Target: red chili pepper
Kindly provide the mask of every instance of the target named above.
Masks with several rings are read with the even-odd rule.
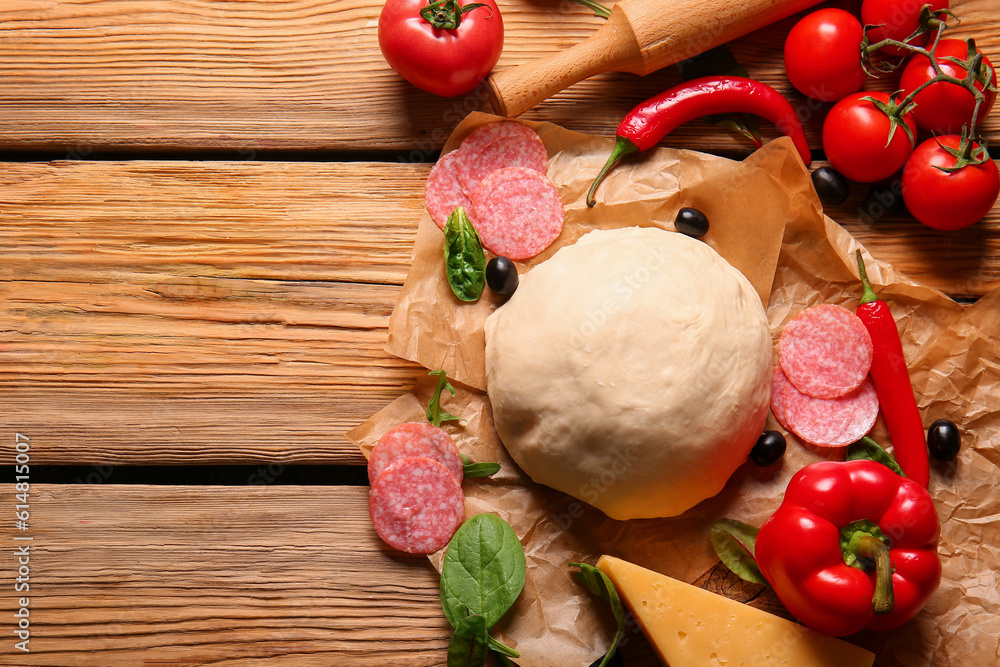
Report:
[[[756,537],[754,555],[762,573],[788,611],[805,625],[834,636],[847,636],[863,629],[890,630],[914,618],[940,584],[941,566],[936,550],[941,528],[928,490],[882,464],[869,460],[853,460],[844,462],[824,461],[805,466],[791,478],[780,508],[764,523]]]
[[[895,458],[906,475],[925,488],[929,483],[929,461],[926,437],[916,401],[896,324],[887,304],[876,296],[869,281],[862,256],[859,249],[856,254],[863,291],[856,313],[869,332],[873,345],[873,357],[870,373],[886,423]]]
[[[608,161],[596,178],[587,195],[587,206],[595,206],[594,192],[605,176],[625,155],[646,150],[653,147],[678,126],[702,116],[725,113],[747,113],[762,116],[777,126],[785,135],[790,136],[804,163],[809,166],[811,155],[802,125],[793,107],[779,92],[766,84],[743,77],[721,75],[698,78],[678,85],[638,105],[623,120],[618,128],[616,145]]]

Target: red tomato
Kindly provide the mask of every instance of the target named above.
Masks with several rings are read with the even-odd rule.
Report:
[[[440,28],[421,16],[420,10],[429,7],[427,0],[387,0],[380,14],[378,26],[379,45],[383,55],[391,67],[405,79],[419,88],[440,96],[455,96],[471,91],[484,80],[499,59],[503,45],[503,21],[494,0],[459,0],[438,3],[443,11],[451,9],[453,19],[456,7],[463,7],[468,4],[481,3],[487,6],[474,8],[460,16],[458,27],[454,29]]]
[[[920,10],[923,4],[929,4],[932,11],[949,8],[949,0],[864,0],[861,9],[862,22],[866,25],[874,26],[866,32],[873,44],[888,38],[921,47],[927,43],[928,34],[923,34],[911,40],[906,39],[920,27]],[[909,51],[893,46],[887,46],[879,51],[894,56],[908,55]]]
[[[883,92],[858,92],[845,97],[832,107],[824,121],[822,136],[823,147],[827,158],[835,169],[850,180],[865,183],[878,181],[889,177],[902,167],[913,149],[913,145],[903,126],[899,123],[889,142],[891,126],[889,117],[872,102],[863,98],[870,97],[884,104],[889,104],[889,95]],[[916,129],[912,117],[908,114],[903,119],[915,136]]]
[[[866,75],[862,65],[860,48],[863,38],[862,26],[856,17],[841,9],[827,8],[810,13],[796,23],[787,36],[784,46],[784,58],[786,73],[789,80],[798,91],[811,98],[823,101],[836,101],[860,89],[866,80]]]
[[[916,95],[914,101],[917,105],[913,112],[917,125],[923,129],[940,134],[960,134],[962,125],[969,125],[972,119],[975,101],[973,96],[967,89],[952,83],[941,81],[933,84]],[[946,59],[952,57],[965,61],[968,55],[968,46],[964,40],[950,39],[941,39],[934,55],[944,73],[963,79],[966,74],[966,68]],[[906,65],[900,80],[900,86],[905,96],[936,75],[928,58],[918,54]],[[978,113],[976,124],[980,123],[992,107],[996,96],[996,91],[986,91],[985,100]],[[996,87],[996,75],[988,58],[984,56],[983,63],[988,69],[982,69],[983,78],[989,77],[991,84]],[[975,86],[980,90],[984,89],[980,80]]]
[[[969,164],[955,172],[948,173],[936,167],[954,167],[957,158],[942,147],[958,149],[961,137],[954,135],[946,135],[926,140],[916,148],[904,167],[902,179],[902,197],[907,207],[917,220],[930,227],[940,230],[956,230],[966,227],[983,218],[991,209],[1000,195],[1000,173],[994,161],[990,159],[980,165]],[[978,144],[974,144],[974,150],[978,148]]]

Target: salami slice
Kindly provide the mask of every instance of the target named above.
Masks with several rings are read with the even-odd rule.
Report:
[[[435,552],[446,545],[464,519],[464,498],[460,483],[453,474],[437,461],[424,457],[411,457],[397,460],[384,469],[372,486],[369,503],[370,517],[376,532],[389,545],[404,552],[426,554]]]
[[[386,467],[398,459],[419,456],[430,458],[439,462],[461,482],[464,468],[460,453],[451,436],[442,429],[426,422],[409,422],[395,426],[383,435],[374,447],[368,462],[368,480],[372,485]]]
[[[786,430],[791,430],[788,425],[785,411],[783,394],[785,387],[789,382],[787,378],[781,369],[780,365],[775,365],[773,372],[771,395],[771,410],[777,420]]]
[[[475,214],[474,224],[484,247],[496,254],[515,260],[521,260],[533,257],[549,246],[561,234],[565,214],[562,202],[558,191],[545,175],[531,169],[520,167],[511,167],[495,171],[483,180],[473,199],[473,207]]]
[[[438,226],[444,229],[449,216],[459,206],[465,208],[467,213],[471,215],[471,202],[462,189],[457,176],[456,165],[458,151],[451,151],[440,158],[432,168],[425,185],[425,204],[432,218]]]
[[[867,378],[857,388],[845,395],[831,399],[816,398],[801,392],[789,381],[783,388],[781,400],[787,428],[803,440],[812,444],[827,447],[842,447],[857,441],[871,430],[877,417],[879,406],[875,389],[871,380]]]
[[[873,347],[868,330],[855,314],[839,305],[824,304],[804,310],[787,324],[779,339],[779,363],[788,380],[800,391],[810,396],[827,399],[845,395],[857,388],[868,375],[872,363]]]
[[[547,152],[539,136],[530,127],[515,121],[500,121],[480,126],[472,131],[462,142],[456,160],[456,171],[458,180],[467,196],[472,198],[482,181],[490,174],[499,169],[519,166],[535,170],[544,174],[546,170]]]

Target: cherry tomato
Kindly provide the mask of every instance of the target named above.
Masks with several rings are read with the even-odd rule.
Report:
[[[911,40],[907,40],[920,26],[920,10],[923,4],[929,4],[932,11],[949,8],[949,0],[864,0],[861,9],[862,23],[872,26],[866,33],[873,44],[888,38],[920,47],[924,46],[928,40],[928,34],[924,33]],[[879,52],[894,56],[902,56],[910,54],[906,50],[893,46],[885,46]]]
[[[862,27],[858,19],[846,11],[834,8],[827,8],[810,13],[796,23],[787,36],[784,46],[784,58],[786,74],[789,80],[798,91],[811,98],[823,101],[836,101],[860,89],[866,80],[866,75],[861,62]]]
[[[990,159],[980,165],[969,164],[955,172],[948,173],[936,167],[954,167],[957,159],[942,147],[958,149],[961,137],[954,135],[946,135],[926,140],[916,148],[904,167],[902,179],[902,194],[904,202],[913,216],[927,226],[940,230],[957,230],[968,226],[984,217],[991,209],[1000,195],[1000,173],[994,161]]]
[[[424,90],[440,96],[454,96],[470,92],[489,74],[501,55],[503,44],[503,21],[494,0],[446,0],[430,5],[427,0],[387,0],[380,14],[378,25],[379,46],[388,64],[407,81]],[[461,7],[479,2],[485,6],[473,8],[460,15],[457,29],[436,28],[432,21],[422,17],[420,11],[431,6],[450,15],[439,17],[451,20]]]
[[[939,134],[960,134],[962,125],[969,125],[972,119],[975,102],[974,96],[966,89],[958,85],[942,81],[934,83],[916,95],[914,101],[917,106],[912,112],[918,127]],[[966,74],[966,68],[946,59],[952,57],[965,61],[968,55],[968,46],[964,40],[950,39],[941,39],[935,52],[935,57],[944,73],[963,79]],[[906,66],[900,80],[900,86],[905,96],[936,75],[928,58],[922,55],[915,55]],[[976,124],[980,124],[994,104],[996,91],[985,91],[985,99],[978,113]],[[996,86],[996,75],[988,58],[984,56],[982,76]],[[982,81],[976,81],[976,88],[983,91]]]
[[[883,92],[855,92],[836,103],[828,113],[823,125],[822,140],[825,153],[832,166],[844,176],[856,182],[869,183],[888,178],[903,166],[913,149],[913,144],[902,124],[898,124],[890,142],[891,123],[889,117],[871,101],[865,98],[870,96],[884,105],[889,104],[889,95]],[[916,129],[911,114],[905,114],[904,121],[915,135]]]

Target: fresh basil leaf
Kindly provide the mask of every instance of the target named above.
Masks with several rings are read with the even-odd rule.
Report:
[[[716,553],[724,565],[745,581],[761,584],[768,584],[758,566],[754,556],[755,542],[758,530],[756,527],[730,519],[720,519],[711,525],[710,534],[710,539]]]
[[[888,467],[901,476],[907,477],[892,455],[871,438],[865,435],[862,439],[850,445],[847,451],[846,460],[871,460],[882,464]]]
[[[626,619],[624,607],[611,580],[600,569],[585,563],[570,562],[569,566],[578,568],[577,579],[592,595],[596,595],[610,604],[618,626],[617,632],[609,649],[597,665],[597,667],[606,667],[614,655],[625,634],[625,625]]]
[[[494,514],[484,513],[472,517],[461,525],[449,543],[442,566],[440,590],[445,616],[454,627],[470,613],[482,615],[486,620],[487,628],[492,628],[514,602],[523,588],[525,577],[525,558],[523,548],[517,536],[507,522]]]
[[[460,621],[456,627],[450,641],[447,656],[447,667],[482,667],[485,663],[489,653],[488,644],[488,634],[485,619],[480,615],[470,615]]]
[[[440,404],[441,395],[444,390],[449,391],[452,396],[456,396],[456,390],[447,380],[444,370],[434,370],[427,374],[437,376],[437,382],[435,390],[428,404],[426,411],[426,419],[435,426],[440,426],[442,422],[449,421],[464,421],[459,417],[442,411]]]
[[[478,234],[462,207],[458,207],[450,215],[444,229],[445,239],[443,251],[447,277],[453,293],[461,300],[471,302],[478,300],[485,286],[485,273],[486,263],[484,251]]]

